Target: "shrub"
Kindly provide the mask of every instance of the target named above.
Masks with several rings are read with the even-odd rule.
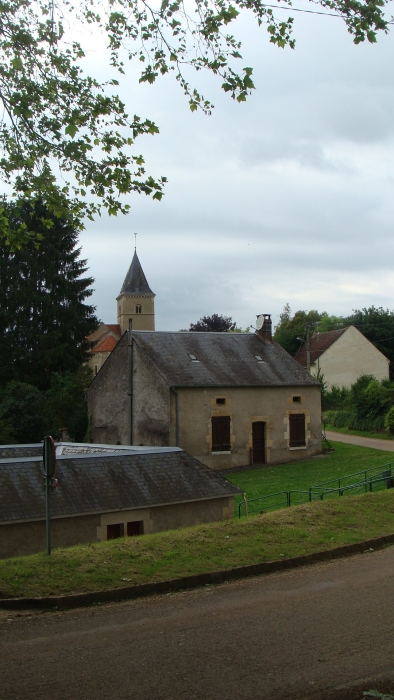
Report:
[[[384,423],[386,428],[389,432],[390,434],[394,434],[394,406],[392,406],[389,410],[385,417],[385,419]]]

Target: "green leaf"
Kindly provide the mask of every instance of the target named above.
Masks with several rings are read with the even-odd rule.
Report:
[[[75,135],[78,131],[78,129],[75,124],[70,124],[66,127],[65,132],[65,133],[71,136],[71,138],[74,138]]]

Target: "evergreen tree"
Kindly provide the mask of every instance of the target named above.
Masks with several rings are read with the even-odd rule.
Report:
[[[77,231],[69,219],[52,217],[42,202],[32,205],[25,203],[20,208],[8,207],[7,212],[10,227],[18,230],[25,225],[43,239],[38,248],[32,241],[20,250],[12,251],[0,238],[0,331],[2,339],[0,350],[0,386],[12,380],[27,383],[44,390],[50,387],[52,373],[75,372],[86,358],[87,343],[86,337],[98,324],[94,307],[83,303],[91,295],[93,278],[84,276],[87,270],[86,260],[81,260]]]

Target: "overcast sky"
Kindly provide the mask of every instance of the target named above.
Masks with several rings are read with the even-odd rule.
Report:
[[[95,282],[94,300],[100,320],[116,323],[116,299],[134,252],[134,232],[138,232],[137,251],[149,283],[156,296],[156,330],[180,330],[205,315],[216,313],[232,316],[239,326],[254,325],[257,313],[272,313],[274,324],[287,301],[293,310],[313,308],[346,315],[354,309],[372,305],[394,308],[393,243],[394,203],[394,72],[393,34],[379,36],[377,44],[354,45],[341,19],[294,13],[296,50],[282,50],[270,45],[264,27],[258,29],[247,15],[241,18],[237,31],[244,42],[240,66],[253,66],[256,89],[246,103],[239,104],[220,91],[220,81],[198,74],[197,85],[216,107],[211,117],[191,112],[181,90],[171,75],[151,86],[139,84],[132,70],[119,89],[130,113],[153,119],[160,128],[160,135],[138,138],[135,149],[146,157],[147,171],[155,176],[166,175],[169,180],[162,202],[155,202],[143,195],[130,197],[131,210],[129,216],[105,217],[88,224],[80,239]],[[106,54],[91,42],[88,60],[105,76]]]

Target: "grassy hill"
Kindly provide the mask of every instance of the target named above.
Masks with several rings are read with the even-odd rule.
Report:
[[[320,551],[394,532],[394,489],[374,493],[308,504],[242,519],[216,523],[140,537],[121,538],[107,542],[55,550],[51,557],[41,554],[0,561],[0,597],[42,596],[67,594],[108,589],[224,569]]]

